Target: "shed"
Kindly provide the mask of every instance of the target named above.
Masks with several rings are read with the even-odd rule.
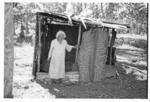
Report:
[[[59,30],[63,30],[66,34],[66,39],[69,44],[73,45],[77,45],[81,46],[69,53],[67,51],[66,53],[65,63],[66,67],[65,72],[70,72],[74,71],[79,72],[80,80],[82,81],[86,80],[87,76],[86,74],[91,74],[88,72],[90,72],[94,71],[93,73],[97,72],[95,73],[101,72],[102,74],[101,70],[97,70],[99,69],[105,69],[100,66],[105,66],[104,63],[107,64],[104,62],[108,62],[110,56],[108,53],[108,49],[110,38],[109,34],[111,29],[122,29],[126,30],[130,27],[126,24],[122,24],[108,21],[97,20],[86,18],[79,17],[75,16],[69,17],[67,15],[63,14],[51,13],[39,12],[37,13],[36,14],[36,30],[34,51],[33,68],[33,74],[36,78],[39,72],[40,73],[48,73],[48,67],[45,67],[45,63],[47,59],[50,46],[51,42],[55,37],[56,32]],[[72,67],[75,62],[78,66],[78,68],[74,69]],[[91,75],[88,76],[97,76],[99,77],[99,74],[93,74]],[[96,65],[98,69],[95,68],[95,72],[93,69]],[[88,77],[87,81],[91,79],[89,78]],[[92,49],[88,51],[87,49]],[[100,56],[99,58],[95,56]],[[98,79],[100,78],[96,79],[94,80],[100,80]],[[97,63],[98,63],[98,67],[96,64]],[[86,73],[84,74],[86,75],[82,74],[82,73]]]

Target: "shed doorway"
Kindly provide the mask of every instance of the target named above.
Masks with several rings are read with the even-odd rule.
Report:
[[[77,44],[78,36],[78,28],[80,27],[76,26],[63,25],[53,24],[48,24],[47,28],[48,28],[46,33],[43,33],[41,36],[41,52],[40,57],[41,55],[40,60],[40,69],[39,67],[40,71],[39,69],[40,72],[44,72],[48,73],[49,67],[45,66],[45,62],[47,61],[49,51],[51,43],[52,40],[56,38],[55,36],[56,36],[57,31],[61,30],[65,32],[66,34],[66,39],[68,43],[68,44],[72,45],[76,45]],[[66,50],[65,65],[65,71],[67,72],[72,71],[72,65],[74,64],[75,60],[76,49],[72,49],[72,51],[71,52],[67,52]],[[43,32],[42,30],[41,32]]]

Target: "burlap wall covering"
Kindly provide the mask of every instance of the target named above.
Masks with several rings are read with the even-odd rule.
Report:
[[[80,74],[80,81],[86,82],[91,81],[100,81],[103,77],[103,68],[104,70],[107,54],[108,37],[108,32],[99,28],[95,28],[97,29],[90,29],[90,30],[83,33],[81,44],[79,52],[78,62]]]

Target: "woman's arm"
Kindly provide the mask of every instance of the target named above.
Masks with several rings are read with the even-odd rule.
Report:
[[[69,53],[72,49],[72,48],[76,48],[76,46],[69,45],[67,42],[68,41],[65,41],[66,45],[66,49]]]
[[[54,47],[54,40],[52,40],[49,52],[48,57],[49,60],[51,58]]]

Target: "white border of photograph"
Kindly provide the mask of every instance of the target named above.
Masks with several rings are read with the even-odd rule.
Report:
[[[73,102],[92,102],[90,101],[99,102],[121,102],[119,101],[124,102],[146,102],[150,101],[149,99],[83,99],[85,100],[81,99],[37,99],[39,98],[35,99],[5,99],[3,97],[4,95],[3,94],[4,88],[3,90],[4,86],[4,3],[7,2],[61,2],[59,1],[64,2],[105,2],[103,3],[108,2],[114,2],[118,3],[127,2],[133,2],[135,3],[140,2],[144,2],[146,3],[150,1],[148,0],[1,0],[0,3],[0,13],[1,11],[0,20],[0,28],[1,26],[0,33],[0,56],[1,54],[0,59],[0,102],[8,101],[17,102],[28,102],[26,101],[31,102],[33,101],[38,102],[47,102],[56,101],[54,102],[58,101],[61,102],[63,101],[68,102],[72,101]],[[149,93],[150,91],[149,91],[148,92],[148,98],[150,98],[150,94]],[[149,82],[150,84],[150,82],[148,77],[148,85],[150,86]],[[148,74],[150,73],[150,69],[148,69]],[[148,14],[150,18],[150,11],[149,9],[149,14]],[[150,90],[150,89],[150,88],[148,88],[149,90]],[[150,28],[149,26],[147,27]],[[149,43],[148,46],[149,48]],[[148,58],[149,60],[149,55]],[[147,23],[149,24],[149,22]],[[148,63],[150,63],[149,61]],[[147,76],[149,77],[149,75]]]

